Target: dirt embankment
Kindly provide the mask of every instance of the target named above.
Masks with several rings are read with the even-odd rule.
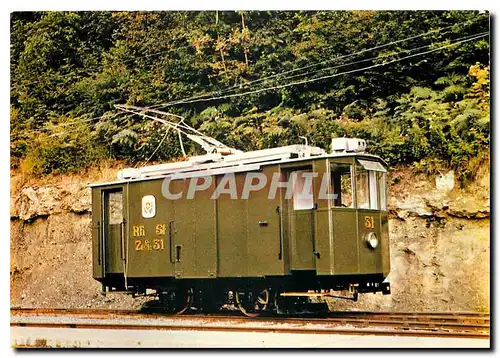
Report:
[[[391,173],[390,208],[391,273],[388,278],[392,287],[392,295],[371,294],[361,295],[357,303],[342,300],[333,302],[332,307],[377,310],[489,311],[490,241],[490,213],[489,172],[486,166],[478,175],[478,179],[465,190],[458,188],[452,173],[429,177],[414,175],[409,169],[399,169]],[[53,176],[39,180],[26,180],[16,173],[11,174],[11,305],[26,307],[54,307],[135,308],[144,302],[124,295],[101,296],[99,284],[91,278],[91,207],[89,183],[114,179],[117,168],[106,166],[73,175]]]

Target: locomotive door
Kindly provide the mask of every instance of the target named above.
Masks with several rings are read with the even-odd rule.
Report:
[[[288,190],[292,191],[291,195],[284,193],[285,197],[285,217],[288,234],[290,254],[290,270],[314,270],[316,263],[315,256],[314,233],[314,226],[315,210],[313,194],[313,187],[312,167],[308,166],[301,168],[295,168],[286,172],[285,179],[289,185]]]
[[[196,226],[195,199],[190,200],[182,198],[175,201],[173,206],[174,210],[174,219],[170,224],[171,237],[170,258],[174,268],[174,274],[176,278],[196,277]],[[172,186],[177,190],[177,186],[183,182],[174,182]]]
[[[101,259],[103,263],[103,271],[104,276],[110,273],[124,273],[124,268],[123,261],[124,257],[123,226],[124,221],[123,210],[123,192],[122,188],[115,189],[103,190],[101,195],[102,219],[103,224],[102,229],[102,249],[100,252]]]
[[[340,274],[354,274],[359,272],[358,242],[357,217],[357,212],[355,202],[356,197],[354,187],[354,172],[352,160],[342,162],[338,161],[330,163],[332,193],[334,194],[334,198],[331,202],[333,241],[333,271]]]
[[[216,229],[215,201],[210,198],[216,185],[214,180],[205,190],[196,191],[193,198],[186,196],[173,201],[173,218],[171,222],[171,253],[170,257],[173,264],[175,278],[217,278],[217,252]],[[172,192],[182,192],[187,193],[189,190],[190,180],[175,180],[171,182]],[[197,178],[197,185],[202,185],[206,178]]]

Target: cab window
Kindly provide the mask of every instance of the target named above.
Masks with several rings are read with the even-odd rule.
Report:
[[[359,159],[357,160],[356,173],[356,185],[357,207],[361,209],[386,210],[387,206],[386,189],[386,170],[382,164],[378,162]]]
[[[354,206],[353,194],[352,175],[352,165],[346,164],[339,164],[331,163],[331,182],[333,190],[333,207],[342,207],[353,208]]]
[[[356,177],[356,183],[357,205],[358,209],[370,209],[370,193],[369,176],[369,172],[361,166],[357,166]]]
[[[370,202],[370,209],[374,209],[377,210],[379,209],[378,196],[378,192],[377,173],[374,171],[368,171],[369,175],[369,182]]]
[[[106,209],[106,214],[107,220],[109,225],[121,224],[123,220],[123,197],[122,192],[120,189],[119,191],[107,192],[106,194],[107,198]]]
[[[298,170],[293,172],[293,206],[294,210],[305,210],[312,209],[314,206],[313,193],[312,182],[310,174],[312,174],[312,170]],[[309,180],[305,179],[309,176]]]
[[[387,209],[387,185],[386,187],[387,176],[385,172],[379,172],[377,173],[378,177],[379,188],[380,198],[380,209],[386,211]]]

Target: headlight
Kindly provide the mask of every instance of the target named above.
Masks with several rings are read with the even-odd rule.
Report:
[[[366,235],[366,239],[365,239],[369,247],[373,249],[377,248],[378,244],[378,239],[375,233],[371,232]]]

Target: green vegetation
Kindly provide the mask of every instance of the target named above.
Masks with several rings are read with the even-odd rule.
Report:
[[[152,161],[167,160],[181,156],[177,134],[170,133],[156,153],[166,129],[151,121],[117,112],[113,104],[123,103],[140,106],[148,106],[205,94],[207,98],[256,91],[248,95],[186,103],[159,108],[186,118],[186,122],[229,145],[246,150],[303,142],[298,136],[307,136],[310,143],[327,149],[332,136],[357,136],[368,140],[371,152],[381,155],[392,164],[411,164],[419,171],[432,172],[447,167],[455,168],[464,182],[473,177],[477,167],[488,158],[490,137],[489,72],[489,37],[483,37],[451,46],[465,37],[489,31],[489,15],[471,11],[411,11],[226,12],[54,12],[12,13],[11,19],[11,164],[36,175],[75,170],[109,158],[124,160],[132,164],[142,163],[152,156]],[[259,90],[323,76],[331,76],[322,80],[263,91]],[[185,142],[187,152],[201,154],[201,147]],[[443,46],[449,46],[425,55],[396,60]],[[396,41],[391,45],[370,49]]]

